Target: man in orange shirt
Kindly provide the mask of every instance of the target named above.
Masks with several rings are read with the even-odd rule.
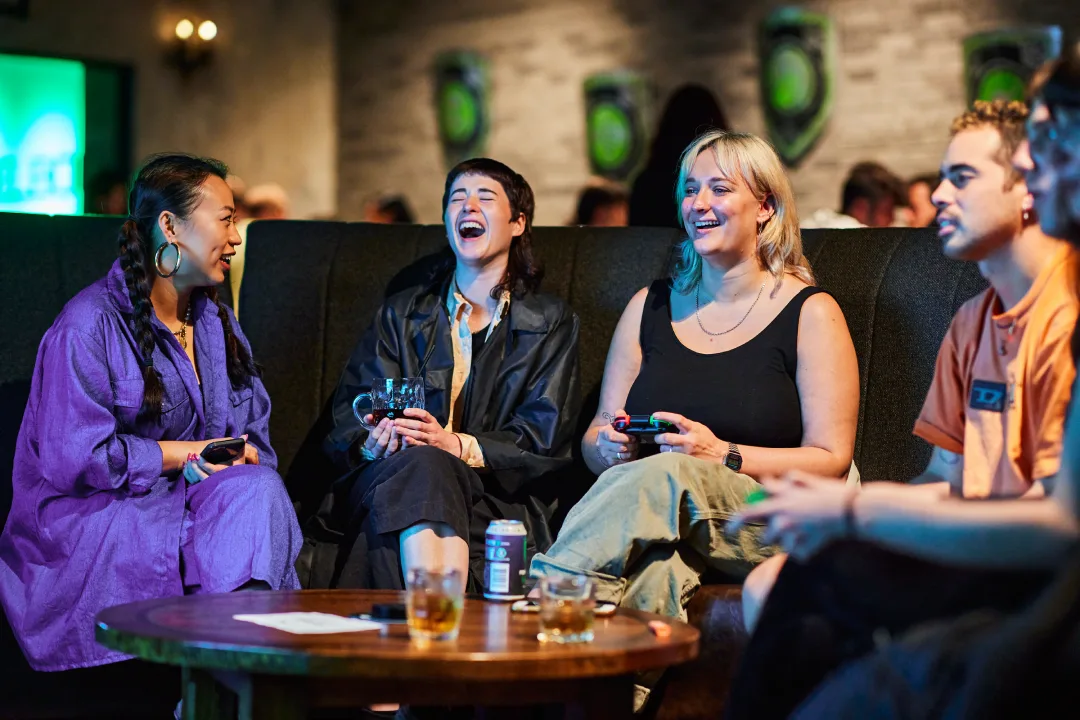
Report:
[[[861,655],[852,628],[901,630],[915,623],[984,606],[1007,610],[1030,597],[1049,574],[1031,564],[1031,572],[1001,572],[978,568],[1015,567],[1015,555],[1033,550],[987,542],[976,521],[965,522],[956,499],[1027,497],[1039,504],[1059,468],[1065,414],[1075,373],[1069,344],[1077,318],[1076,261],[1068,245],[1041,232],[1034,215],[1032,197],[1010,160],[1024,141],[1025,105],[1000,101],[979,104],[956,119],[942,166],[942,182],[933,194],[945,255],[976,262],[992,287],[966,303],[956,315],[939,352],[934,379],[913,432],[934,445],[930,464],[914,484],[874,483],[860,490],[796,473],[764,485],[773,496],[744,510],[733,525],[750,520],[769,520],[769,540],[782,543],[798,561],[817,556],[812,563],[795,563],[780,576],[785,598],[801,583],[805,608],[786,607],[795,601],[770,601],[759,634],[751,644],[732,697],[728,718],[787,716],[801,696],[850,652]],[[804,667],[787,677],[776,662],[801,641],[791,640],[806,628],[783,626],[808,621],[820,587],[811,587],[814,573],[827,577],[833,605],[822,612],[820,645],[835,655],[801,659]],[[755,569],[743,586],[747,625],[752,628],[784,560],[773,558]],[[780,693],[754,687],[753,673],[770,664],[789,681]],[[817,552],[835,540],[857,537],[860,543],[844,543],[827,553]]]
[[[1032,198],[1018,172],[1008,164],[1020,141],[1027,110],[1021,103],[980,103],[953,122],[953,136],[942,166],[942,181],[933,194],[945,255],[957,259],[976,261],[991,287],[961,306],[939,350],[934,379],[913,432],[935,447],[931,462],[925,474],[948,484],[953,494],[967,498],[1010,497],[1042,492],[1041,482],[1055,474],[1059,467],[1065,413],[1075,372],[1068,344],[1078,315],[1073,252],[1068,243],[1046,236],[1032,217]]]
[[[990,287],[964,304],[955,316],[939,351],[934,377],[914,432],[935,447],[926,471],[909,484],[875,483],[864,488],[863,493],[901,493],[913,503],[916,495],[931,503],[950,497],[1042,497],[1045,484],[1058,471],[1065,414],[1075,373],[1068,342],[1077,318],[1075,253],[1067,243],[1043,234],[1032,211],[1032,198],[1010,159],[1022,141],[1027,110],[1021,102],[980,103],[954,120],[951,140],[942,163],[942,180],[933,194],[944,253],[952,258],[977,262]],[[758,566],[743,585],[746,626],[751,628],[786,556],[777,555]],[[827,518],[836,528],[796,550],[807,558],[844,530],[846,510],[854,500],[853,489],[826,487],[829,497],[819,500],[838,509]],[[922,533],[900,533],[900,538],[879,538],[867,536],[905,553],[923,554],[947,561],[965,558],[940,557],[938,541]],[[744,513],[745,519],[769,517],[770,501]]]

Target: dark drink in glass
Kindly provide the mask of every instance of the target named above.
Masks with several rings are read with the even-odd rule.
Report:
[[[372,381],[370,392],[358,394],[352,404],[354,414],[363,426],[370,430],[386,417],[393,420],[405,417],[404,412],[405,408],[425,409],[424,378],[377,378]],[[368,414],[372,415],[372,422],[369,426],[365,419]],[[366,410],[361,406],[366,402],[370,404],[370,409]]]

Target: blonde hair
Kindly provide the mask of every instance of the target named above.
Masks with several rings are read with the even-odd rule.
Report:
[[[775,212],[759,229],[756,253],[759,262],[775,279],[774,292],[779,288],[785,275],[790,274],[811,285],[815,284],[811,267],[803,254],[797,213],[791,184],[778,156],[770,144],[753,134],[713,130],[702,135],[689,145],[682,155],[676,189],[676,198],[680,209],[686,196],[686,181],[698,156],[703,152],[711,151],[719,168],[731,177],[737,172],[759,201],[767,201]],[[673,288],[683,295],[696,287],[701,277],[701,257],[694,248],[692,239],[688,236],[680,245],[672,276]],[[690,228],[684,228],[689,236]]]

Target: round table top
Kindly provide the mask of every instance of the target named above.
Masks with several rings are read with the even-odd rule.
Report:
[[[311,590],[180,596],[143,601],[108,608],[97,615],[96,639],[103,645],[147,660],[192,667],[269,674],[446,679],[558,679],[622,675],[679,664],[697,657],[699,631],[674,619],[621,608],[613,617],[596,618],[593,642],[567,646],[537,641],[538,614],[511,612],[509,603],[466,598],[458,639],[421,646],[410,641],[405,625],[379,630],[304,636],[233,619],[236,614],[296,612],[319,612],[346,616],[369,611],[374,603],[403,602],[403,594],[391,591],[343,590]],[[646,623],[663,619],[673,630],[668,638],[654,636]]]

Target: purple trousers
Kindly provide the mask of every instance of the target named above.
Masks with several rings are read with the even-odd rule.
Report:
[[[227,468],[186,489],[185,516],[181,530],[180,565],[185,594],[230,592],[253,580],[265,582],[273,589],[299,589],[300,584],[293,564],[303,540],[292,505],[281,479],[276,472],[253,465]]]

